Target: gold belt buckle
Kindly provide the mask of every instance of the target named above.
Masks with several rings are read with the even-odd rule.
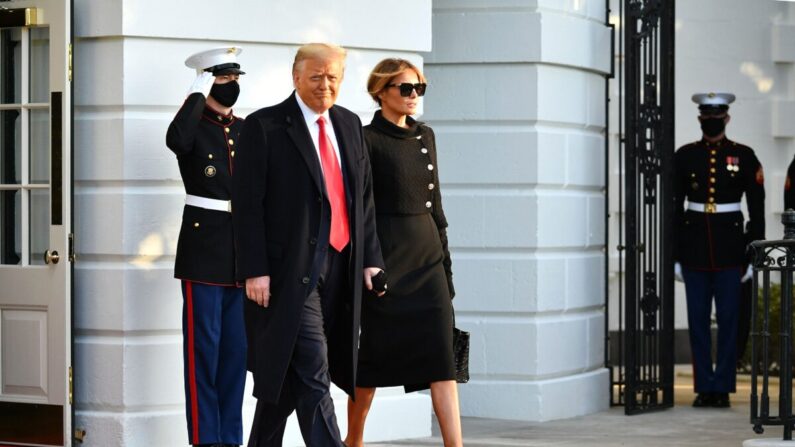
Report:
[[[706,204],[705,205],[705,213],[716,213],[717,209],[716,204],[714,203],[708,203]]]

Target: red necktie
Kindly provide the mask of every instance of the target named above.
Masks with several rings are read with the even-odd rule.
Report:
[[[350,239],[348,216],[345,191],[339,162],[325,128],[326,122],[325,118],[321,116],[317,122],[319,126],[319,145],[320,159],[322,167],[328,196],[331,207],[331,226],[329,240],[330,245],[338,251],[342,251],[348,243]]]

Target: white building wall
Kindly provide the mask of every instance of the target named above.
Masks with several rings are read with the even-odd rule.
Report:
[[[676,148],[701,138],[697,106],[691,100],[692,93],[725,91],[737,94],[737,99],[730,109],[731,121],[727,127],[727,136],[754,149],[764,168],[766,196],[766,238],[779,239],[784,235],[780,219],[783,208],[783,187],[787,168],[795,153],[795,122],[792,118],[795,100],[795,4],[771,0],[759,1],[731,0],[697,0],[676,2],[675,110]],[[611,316],[611,330],[617,329],[617,289],[618,283],[616,251],[617,239],[617,219],[623,217],[618,213],[617,190],[619,179],[615,166],[617,153],[614,145],[611,151],[611,230],[609,246],[611,250],[610,304]],[[675,314],[675,327],[680,330],[687,330],[685,291],[682,283],[676,283]],[[618,1],[611,0],[613,15],[611,22],[618,24]],[[611,97],[615,113],[620,98],[614,88]],[[615,132],[617,116],[611,115],[611,130]],[[611,144],[617,141],[616,133],[611,133]]]
[[[165,146],[165,131],[195,75],[182,64],[191,53],[216,46],[239,45],[245,48],[239,60],[248,74],[242,78],[242,92],[236,111],[239,116],[282,100],[292,92],[291,65],[297,44],[312,41],[331,41],[349,47],[348,65],[338,103],[359,112],[366,123],[375,109],[365,90],[365,80],[371,68],[383,57],[400,55],[422,65],[421,52],[431,49],[431,0],[406,0],[400,7],[361,0],[284,2],[248,0],[223,3],[206,0],[77,0],[76,5],[75,85],[76,223],[78,262],[76,266],[76,375],[77,426],[88,430],[85,446],[174,446],[187,444],[184,411],[181,320],[182,300],[178,281],[173,278],[173,265],[184,194],[175,157]],[[430,398],[421,394],[403,395],[400,389],[381,390],[373,407],[366,437],[369,441],[430,435]],[[334,394],[341,428],[345,433],[345,397],[338,389]],[[296,424],[289,427],[286,445],[301,445]],[[248,398],[245,405],[245,436],[250,426],[254,401]],[[408,23],[407,27],[383,26],[387,23]]]
[[[426,98],[424,119],[435,129],[438,138],[440,174],[453,256],[458,326],[471,331],[471,383],[460,386],[463,415],[539,421],[576,416],[607,408],[609,400],[608,376],[604,365],[604,172],[605,74],[610,68],[610,35],[605,23],[604,0],[436,0],[433,5],[433,50],[424,62],[430,85]]]

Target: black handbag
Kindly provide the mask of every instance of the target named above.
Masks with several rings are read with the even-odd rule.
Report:
[[[454,344],[455,372],[456,383],[467,383],[470,377],[469,372],[469,357],[470,333],[454,327],[453,332]]]

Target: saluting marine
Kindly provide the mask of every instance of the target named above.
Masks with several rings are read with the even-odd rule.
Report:
[[[762,166],[751,148],[730,140],[725,135],[725,126],[731,120],[727,110],[736,97],[728,93],[693,94],[692,100],[699,105],[702,140],[678,148],[674,157],[675,167],[676,222],[675,269],[677,279],[684,279],[687,298],[688,322],[693,363],[696,398],[693,407],[730,407],[729,393],[735,392],[736,348],[739,314],[740,282],[750,279],[750,267],[745,253],[747,244],[750,240],[764,239],[764,175]],[[712,367],[710,321],[713,296],[715,301],[718,330],[716,366]],[[741,203],[745,193],[749,217],[746,236]]]
[[[240,91],[238,80],[242,72],[236,58],[242,50],[236,46],[200,52],[189,57],[184,63],[198,72],[184,103],[169,126],[166,138],[167,146],[176,154],[186,193],[186,198],[175,263],[175,277],[181,280],[184,300],[183,315],[185,393],[188,439],[191,444],[222,447],[240,445],[242,441],[242,418],[241,413],[246,371],[246,342],[243,318],[243,289],[235,285],[235,255],[231,211],[231,193],[236,141],[244,121],[231,113]]]

